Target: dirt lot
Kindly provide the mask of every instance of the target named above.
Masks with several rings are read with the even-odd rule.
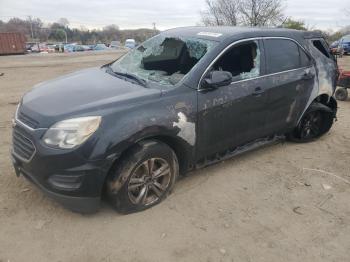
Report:
[[[350,245],[350,101],[339,102],[338,120],[330,132],[319,140],[308,144],[282,143],[257,150],[193,173],[188,177],[179,180],[173,194],[161,204],[145,212],[129,215],[121,215],[113,211],[107,204],[103,204],[100,212],[93,215],[82,215],[70,212],[46,197],[41,192],[22,177],[18,178],[14,174],[9,155],[11,140],[11,120],[20,97],[36,83],[82,68],[99,65],[116,58],[120,53],[111,52],[98,54],[36,55],[0,57],[0,87],[0,262],[15,261],[166,261],[304,261],[349,261]],[[350,70],[350,57],[345,57],[339,61]]]

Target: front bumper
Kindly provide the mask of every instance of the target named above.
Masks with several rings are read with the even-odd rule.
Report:
[[[115,159],[90,160],[86,157],[91,149],[88,144],[86,147],[81,147],[75,150],[61,150],[49,148],[42,143],[41,138],[45,130],[39,129],[29,130],[19,124],[13,128],[24,137],[31,141],[35,149],[35,151],[29,159],[24,159],[12,149],[12,155],[13,163],[17,176],[22,175],[35,184],[49,196],[69,209],[73,211],[84,213],[92,213],[98,210],[105,178],[114,160]],[[14,149],[16,144],[14,143]]]
[[[71,196],[58,193],[51,191],[40,183],[35,177],[34,175],[30,174],[22,169],[18,164],[14,158],[13,163],[17,176],[23,175],[25,178],[37,186],[48,196],[72,211],[82,213],[94,213],[98,211],[100,204],[100,197],[85,197]]]

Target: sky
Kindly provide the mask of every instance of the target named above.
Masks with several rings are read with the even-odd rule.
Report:
[[[67,18],[70,23],[70,27],[100,28],[110,24],[116,24],[122,29],[147,28],[152,28],[152,23],[156,24],[157,29],[163,30],[174,27],[195,25],[200,22],[200,11],[205,8],[205,0],[177,0],[175,1],[167,0],[63,0],[53,1],[37,0],[0,0],[0,20],[6,21],[12,17],[16,17],[25,18],[30,15],[34,17],[38,17],[45,22],[54,22],[62,17]],[[284,0],[284,12],[287,16],[305,21],[308,26],[314,29],[331,30],[335,31],[346,25],[350,25],[350,14],[346,14],[344,10],[347,8],[350,10],[350,0]]]

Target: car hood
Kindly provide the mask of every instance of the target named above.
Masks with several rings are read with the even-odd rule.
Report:
[[[89,68],[54,79],[37,85],[23,97],[20,109],[20,113],[36,120],[43,127],[55,121],[70,117],[70,116],[87,114],[108,108],[114,108],[120,105],[126,104],[130,105],[133,101],[145,101],[144,96],[160,96],[161,92],[159,89],[147,88],[111,75],[107,73],[105,68]]]

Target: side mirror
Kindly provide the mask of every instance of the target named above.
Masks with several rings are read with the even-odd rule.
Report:
[[[205,88],[216,88],[229,85],[232,81],[232,75],[230,72],[226,71],[211,71],[204,79],[202,83],[202,86]]]

